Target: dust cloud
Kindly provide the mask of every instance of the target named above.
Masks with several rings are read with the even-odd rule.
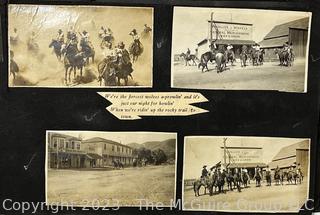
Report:
[[[90,64],[85,67],[83,73],[84,77],[79,85],[72,85],[78,87],[99,87],[97,65],[104,58],[103,51],[100,46],[101,40],[98,35],[101,25],[112,30],[114,38],[114,45],[116,45],[121,41],[123,41],[127,50],[134,39],[128,34],[135,28],[140,36],[144,29],[144,23],[153,28],[153,8],[118,7],[100,6],[101,7],[87,6],[64,6],[44,5],[40,6],[34,5],[9,5],[9,39],[16,27],[18,34],[18,42],[15,44],[9,44],[9,48],[13,53],[13,57],[10,53],[10,59],[15,61],[19,67],[19,71],[15,79],[9,73],[9,86],[64,87],[66,87],[64,80],[65,75],[65,71],[63,62],[58,60],[52,49],[48,47],[51,41],[57,37],[58,30],[62,29],[66,39],[67,31],[72,25],[77,33],[86,30],[90,35],[90,40],[94,47],[95,51],[95,62]],[[129,79],[129,86],[141,86],[152,87],[152,50],[153,38],[152,33],[147,37],[141,36],[140,40],[144,48],[143,53],[133,65],[133,79]],[[36,42],[39,46],[39,51],[36,53],[27,49],[27,42],[33,31],[36,35]]]

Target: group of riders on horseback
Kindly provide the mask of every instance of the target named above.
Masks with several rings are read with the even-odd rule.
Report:
[[[133,72],[132,64],[136,62],[138,58],[143,52],[143,46],[140,41],[140,37],[135,28],[129,34],[134,39],[129,48],[129,52],[125,47],[125,45],[123,42],[119,42],[117,46],[114,49],[112,44],[114,40],[111,30],[101,27],[99,35],[102,41],[100,46],[104,49],[104,58],[98,65],[99,76],[100,86],[103,79],[106,86],[111,86],[120,85],[120,81],[122,78],[125,82],[125,85],[128,85],[128,77],[132,77],[131,73]],[[145,28],[144,31],[150,32],[152,29],[145,24]]]
[[[204,165],[201,173],[201,177],[193,182],[193,187],[195,196],[200,196],[199,191],[202,186],[205,188],[204,193],[205,195],[208,188],[210,196],[216,193],[226,193],[224,187],[226,183],[229,191],[238,190],[236,191],[241,192],[242,188],[247,188],[249,183],[252,178],[256,183],[256,187],[261,187],[261,182],[265,176],[267,186],[272,186],[272,176],[271,171],[267,165],[266,169],[264,174],[262,167],[256,166],[254,173],[251,176],[246,168],[235,168],[231,169],[228,165],[221,170],[221,161],[207,170],[207,165]],[[287,170],[282,170],[277,166],[274,172],[274,177],[275,185],[284,185],[284,179],[286,178],[288,184],[295,184],[303,182],[303,176],[299,163],[296,168],[292,166]]]
[[[120,85],[120,80],[121,78],[125,79],[126,86],[128,81],[128,76],[130,76],[133,70],[132,65],[143,52],[143,47],[136,29],[133,29],[129,34],[134,39],[127,52],[124,42],[120,41],[117,46],[113,46],[114,40],[112,29],[101,26],[98,36],[101,41],[100,45],[101,49],[105,50],[103,54],[105,58],[98,64],[99,79],[100,85],[103,78],[106,85]],[[56,36],[52,40],[48,48],[52,48],[58,60],[63,62],[65,67],[65,83],[71,82],[71,72],[74,71],[74,79],[76,76],[76,71],[80,70],[80,78],[82,78],[82,71],[85,66],[89,64],[89,58],[94,62],[95,56],[95,50],[90,38],[90,34],[85,30],[77,33],[71,25],[66,34],[66,39],[63,30],[59,29]],[[29,51],[33,51],[37,55],[39,51],[39,46],[36,39],[38,36],[33,30],[27,40],[27,47]],[[10,42],[13,46],[18,44],[19,37],[16,27],[10,37]],[[152,29],[145,24],[143,33],[148,34]],[[114,80],[118,77],[118,83]],[[112,81],[110,84],[110,79],[114,79]]]
[[[232,66],[236,60],[233,44],[229,44],[226,46],[222,44],[218,45],[213,41],[209,46],[210,50],[206,52],[201,55],[200,60],[198,58],[198,49],[195,49],[195,53],[192,55],[190,49],[188,48],[186,53],[183,53],[179,56],[185,58],[185,66],[190,65],[189,62],[192,62],[193,65],[197,65],[198,60],[198,68],[202,67],[202,71],[203,73],[205,68],[209,72],[208,65],[207,65],[209,61],[213,63],[215,61],[218,74],[227,68],[227,63],[231,63]],[[253,66],[263,65],[265,50],[257,43],[248,47],[247,45],[242,45],[239,55],[242,68],[247,66],[247,60],[251,61]],[[292,43],[285,42],[283,45],[282,49],[275,49],[275,54],[277,54],[280,61],[280,66],[291,66],[294,58]]]

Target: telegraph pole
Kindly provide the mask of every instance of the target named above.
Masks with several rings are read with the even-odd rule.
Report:
[[[212,33],[213,25],[213,12],[211,12],[210,26],[210,44],[211,44],[213,39],[212,37],[213,31]]]
[[[226,159],[226,155],[227,157],[226,152],[226,144],[227,138],[225,138],[223,139],[224,149],[224,164],[225,168],[227,166]]]

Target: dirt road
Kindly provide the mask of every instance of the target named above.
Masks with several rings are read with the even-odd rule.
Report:
[[[110,171],[100,170],[89,170],[85,171],[71,170],[55,170],[51,169],[48,171],[47,188],[47,202],[51,204],[69,204],[86,206],[90,207],[95,206],[112,206],[119,205],[124,206],[133,205],[140,206],[140,203],[145,204],[141,199],[145,199],[152,203],[156,203],[160,202],[165,205],[169,205],[174,198],[175,180],[175,165],[167,165],[165,166],[150,166],[139,168],[128,168],[121,170],[114,170]]]
[[[304,61],[299,59],[294,64],[292,67],[284,67],[278,66],[278,62],[266,62],[261,66],[253,66],[251,65],[244,68],[240,67],[240,62],[236,62],[234,66],[228,66],[230,69],[218,74],[216,73],[215,66],[209,63],[208,66],[210,71],[202,73],[196,66],[186,66],[180,63],[176,63],[173,67],[174,72],[173,77],[173,87],[186,88],[211,89],[228,89],[232,90],[236,89],[249,90],[274,90],[294,92],[304,92],[305,68]]]
[[[253,212],[254,211],[298,211],[307,200],[307,182],[305,181],[300,185],[284,185],[276,186],[273,184],[269,187],[264,184],[260,187],[255,187],[254,181],[252,181],[248,188],[242,189],[242,192],[235,191],[227,191],[226,194],[217,194],[213,196],[203,195],[205,190],[201,187],[200,193],[200,197],[195,197],[194,192],[191,186],[185,187],[183,200],[185,205],[185,209],[197,209],[217,211],[232,211],[236,210]]]

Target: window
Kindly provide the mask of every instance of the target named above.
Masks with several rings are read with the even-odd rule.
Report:
[[[72,149],[75,149],[75,142],[73,141],[71,142],[72,146]]]
[[[117,146],[117,152],[120,152],[120,148],[121,147]]]
[[[104,150],[108,149],[107,148],[107,145],[105,143],[104,145]]]
[[[59,138],[59,142],[58,140],[59,144],[59,148],[65,148],[65,140],[63,138]]]
[[[80,150],[80,144],[78,142],[77,146],[77,150]]]
[[[114,151],[114,146],[112,146],[112,151]]]
[[[54,148],[56,148],[58,144],[58,142],[57,138],[54,137],[52,140],[52,145],[50,145]]]

